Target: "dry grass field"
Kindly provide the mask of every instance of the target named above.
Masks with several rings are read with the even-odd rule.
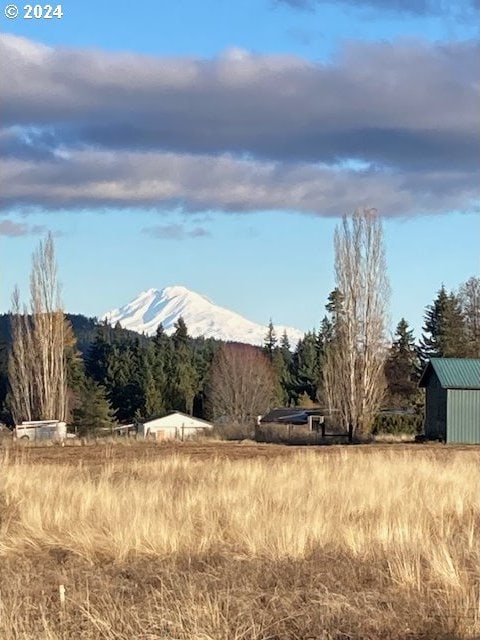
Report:
[[[75,639],[133,640],[327,640],[415,638],[462,639],[480,637],[480,449],[469,447],[390,445],[300,448],[270,445],[214,443],[186,444],[125,444],[79,447],[3,448],[0,493],[0,639],[42,640]],[[65,590],[65,602],[60,596],[61,584]]]

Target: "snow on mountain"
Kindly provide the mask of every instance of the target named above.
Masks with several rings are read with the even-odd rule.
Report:
[[[182,316],[187,326],[189,334],[195,337],[201,336],[256,345],[262,345],[267,331],[267,327],[253,322],[232,311],[214,304],[209,299],[182,286],[173,286],[159,290],[153,288],[143,292],[128,304],[104,314],[103,318],[113,325],[118,322],[125,328],[152,336],[161,322],[167,334],[173,333],[175,322]],[[286,328],[291,346],[295,345],[304,333],[292,327],[275,326],[278,338]]]

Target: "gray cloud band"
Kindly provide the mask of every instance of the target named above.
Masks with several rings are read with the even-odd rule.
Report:
[[[51,49],[21,38],[6,36],[2,39],[1,63],[8,65],[8,81],[4,90],[2,123],[6,126],[0,138],[4,152],[2,208],[26,207],[63,208],[138,206],[160,208],[179,206],[186,210],[254,211],[261,209],[281,209],[335,216],[360,205],[375,206],[387,214],[404,214],[473,208],[476,197],[479,135],[478,92],[478,47],[472,43],[428,45],[417,42],[351,45],[331,64],[323,65],[288,56],[255,56],[235,49],[213,60],[147,58],[142,56],[77,50]]]
[[[450,16],[462,19],[466,18],[479,8],[479,0],[276,0],[276,4],[285,4],[295,9],[306,10],[312,10],[316,7],[324,5],[341,4],[357,9],[365,9],[379,11],[385,11],[391,13],[405,13],[420,16],[429,16],[434,15]]]
[[[13,237],[19,237],[31,235],[42,235],[46,233],[48,229],[43,225],[29,225],[25,223],[17,223],[8,219],[6,220],[0,220],[0,236]]]

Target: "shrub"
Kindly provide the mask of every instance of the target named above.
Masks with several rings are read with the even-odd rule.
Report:
[[[415,434],[421,433],[423,426],[423,417],[416,414],[378,414],[374,421],[372,432],[374,434],[401,434],[401,433],[414,435]]]
[[[227,441],[232,441],[250,439],[254,440],[255,434],[255,429],[252,425],[246,424],[227,424],[223,425],[216,425],[211,431],[206,433],[207,437],[210,437]]]

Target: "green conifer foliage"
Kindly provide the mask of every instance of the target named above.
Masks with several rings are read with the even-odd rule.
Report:
[[[418,351],[416,347],[413,332],[409,327],[408,323],[403,317],[399,322],[396,329],[394,340],[390,348],[388,357],[385,368],[385,372],[388,386],[388,393],[386,401],[391,407],[406,408],[411,407],[420,394],[417,388],[420,366]]]
[[[173,335],[173,357],[171,371],[170,385],[171,401],[174,409],[185,412],[191,415],[193,414],[194,399],[199,389],[199,379],[193,361],[193,351],[189,341],[187,328],[181,316],[175,326],[175,331]]]
[[[73,421],[78,430],[79,435],[88,435],[93,434],[101,429],[112,428],[115,426],[115,422],[111,405],[107,398],[105,388],[89,378],[86,378],[81,391],[79,405],[74,411]]]
[[[278,342],[275,330],[272,319],[270,319],[268,326],[267,333],[264,340],[264,345],[263,350],[266,356],[269,358],[270,362],[273,362],[274,354],[277,347],[277,342]]]
[[[466,324],[459,298],[452,292],[448,294],[443,284],[434,301],[426,309],[422,340],[420,342],[420,353],[423,366],[432,357],[466,357],[469,351]]]
[[[296,403],[303,394],[306,393],[312,401],[316,401],[318,388],[320,372],[317,338],[315,331],[311,331],[306,333],[303,339],[299,341],[293,357],[293,363],[295,375],[295,391]]]

